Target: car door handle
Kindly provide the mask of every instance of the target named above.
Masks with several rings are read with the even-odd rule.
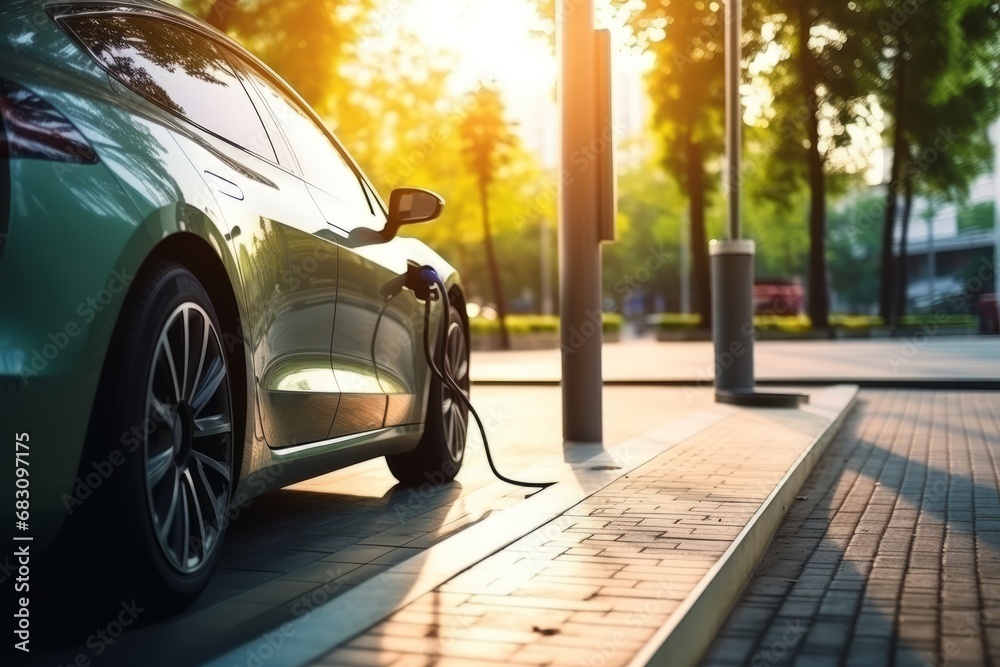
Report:
[[[210,171],[204,171],[209,183],[216,192],[240,201],[244,201],[244,194],[241,188],[236,184]]]

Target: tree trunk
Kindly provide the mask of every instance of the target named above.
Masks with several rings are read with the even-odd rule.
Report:
[[[462,242],[458,242],[458,258],[460,275],[467,278],[465,279],[469,281],[468,287],[474,287],[471,283],[472,273],[468,255],[468,248],[466,244]],[[475,294],[475,290],[470,290],[470,294]]]
[[[881,264],[880,313],[885,323],[889,327],[895,326],[895,310],[892,304],[894,279],[897,273],[893,254],[893,240],[898,207],[898,198],[907,151],[904,133],[905,89],[905,60],[901,54],[896,56],[893,76],[896,85],[895,98],[895,108],[890,111],[895,118],[892,162],[885,211],[885,219],[882,237]]]
[[[829,325],[829,293],[826,258],[826,189],[823,158],[819,150],[818,105],[817,84],[813,59],[808,44],[812,23],[807,4],[800,1],[799,10],[799,62],[806,106],[805,122],[808,142],[806,152],[810,193],[809,220],[810,244],[808,276],[808,303],[807,312],[814,328],[826,329]]]
[[[501,278],[493,244],[489,219],[488,185],[484,182],[480,182],[479,186],[484,234],[484,243],[487,256],[487,260],[494,300],[496,304],[498,314],[502,349],[507,350],[511,349],[506,320],[506,305]]]
[[[691,277],[690,286],[692,293],[693,311],[701,316],[701,328],[711,328],[711,291],[707,236],[705,225],[705,197],[704,166],[701,144],[695,141],[689,132],[687,140],[686,163],[688,192],[690,212],[689,218],[690,228]]]
[[[907,175],[904,180],[904,203],[901,222],[901,236],[899,252],[898,266],[896,274],[898,287],[895,313],[900,318],[906,315],[907,307],[908,272],[908,250],[907,239],[913,201],[913,189],[912,178]]]

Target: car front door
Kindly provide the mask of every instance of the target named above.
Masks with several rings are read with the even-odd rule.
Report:
[[[252,72],[254,82],[274,114],[298,160],[309,191],[328,225],[323,235],[340,246],[337,307],[331,349],[333,369],[341,391],[341,404],[330,435],[341,435],[419,421],[419,408],[413,403],[426,377],[421,355],[422,307],[408,290],[387,299],[381,289],[406,272],[407,258],[404,239],[384,243],[377,234],[385,225],[385,215],[379,201],[335,139],[305,107],[265,72]]]

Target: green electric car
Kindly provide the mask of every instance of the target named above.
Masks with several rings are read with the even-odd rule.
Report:
[[[5,0],[0,7],[0,436],[4,444],[7,528],[36,554],[53,553],[65,539],[99,548],[124,579],[179,605],[191,600],[207,585],[228,523],[257,494],[382,455],[396,478],[405,483],[450,481],[462,464],[468,414],[456,391],[468,392],[468,331],[462,287],[456,271],[420,241],[396,236],[399,226],[438,218],[444,201],[426,189],[395,189],[387,207],[352,158],[309,106],[269,68],[222,33],[172,6],[153,0]],[[411,266],[431,267],[442,284],[430,296],[414,286]],[[456,382],[449,385],[429,370],[433,358]]]

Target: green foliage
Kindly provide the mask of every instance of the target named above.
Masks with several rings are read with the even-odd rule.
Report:
[[[1000,8],[991,0],[957,0],[946,3],[923,3],[919,11],[901,20],[899,12],[905,9],[905,3],[894,0],[886,3],[877,3],[876,15],[884,46],[881,50],[880,70],[888,73],[877,87],[883,106],[892,118],[894,132],[899,125],[903,143],[901,178],[913,181],[919,191],[953,201],[964,201],[972,181],[991,167],[993,152],[988,133],[990,124],[1000,115],[1000,78],[995,67],[1000,53]]]
[[[874,306],[878,293],[880,263],[879,252],[879,240],[885,208],[885,198],[877,192],[870,192],[852,199],[845,199],[831,209],[828,214],[829,242],[827,255],[832,287],[846,304],[848,309],[855,312],[870,310]]]
[[[462,154],[467,168],[475,177],[477,182],[483,229],[483,238],[493,297],[499,316],[499,325],[503,349],[510,348],[508,331],[505,326],[507,306],[490,224],[490,187],[500,174],[500,170],[508,161],[508,150],[516,144],[506,119],[503,105],[498,90],[483,84],[470,95],[470,101],[465,115],[459,123],[458,130],[462,144]]]
[[[505,319],[508,332],[513,335],[535,333],[554,333],[559,331],[559,320],[558,316],[544,315],[508,315]],[[500,322],[499,318],[488,319],[483,317],[475,317],[470,320],[470,331],[476,335],[490,335],[500,333]]]
[[[963,205],[959,210],[957,216],[957,224],[959,232],[962,233],[993,230],[995,224],[996,206],[996,202],[990,201],[988,202],[981,202],[971,206]]]
[[[685,212],[683,196],[674,180],[669,178],[651,161],[622,174],[619,179],[619,213],[618,224],[619,240],[613,244],[605,245],[602,250],[604,293],[609,298],[616,299],[620,310],[625,301],[639,291],[664,294],[672,301],[679,301],[679,282],[681,242],[681,222]]]
[[[748,195],[744,200],[743,211],[743,223],[745,235],[756,242],[756,274],[761,275],[804,276],[807,270],[809,245],[808,216],[808,189],[802,180],[795,180],[790,184],[782,186],[780,196],[776,195],[768,170],[752,158],[747,164],[744,180],[744,187]],[[750,127],[746,131],[747,153],[751,156],[768,156],[774,148],[776,138],[766,128]]]
[[[771,186],[764,194],[784,203],[808,176],[805,151],[811,148],[811,125],[815,123],[819,132],[817,149],[826,175],[858,168],[838,152],[850,144],[854,135],[849,129],[878,125],[871,111],[869,96],[878,80],[871,12],[860,2],[820,2],[796,0],[758,0],[756,12],[750,13],[745,26],[755,38],[772,42],[766,49],[777,62],[759,75],[774,100],[765,108],[762,123],[772,141],[770,151],[755,154],[768,174]]]
[[[724,23],[724,8],[721,2],[663,2],[647,2],[645,10],[633,16],[632,24],[655,59],[655,64],[648,77],[648,89],[653,108],[654,124],[662,142],[663,165],[684,189],[690,187],[689,143],[698,144],[703,162],[697,166],[703,171],[707,165],[719,166],[715,158],[720,155],[723,147],[725,81],[723,53]]]
[[[625,319],[620,315],[616,313],[602,313],[602,330],[604,334],[615,333],[619,333],[621,330]]]
[[[950,201],[965,202],[972,181],[991,167],[993,150],[988,134],[990,123],[1000,115],[1000,79],[995,68],[1000,52],[1000,6],[991,0],[959,0],[921,4],[918,11],[908,10],[905,0],[893,0],[884,3],[870,0],[881,36],[879,72],[886,73],[877,90],[880,102],[891,119],[893,158],[882,244],[881,310],[890,320],[906,307],[906,272],[895,267],[892,255],[894,228],[899,219],[904,243],[907,236],[911,200],[915,193]],[[899,195],[906,197],[901,219],[895,214]]]
[[[313,106],[320,112],[332,110],[335,101],[349,93],[354,83],[341,75],[341,66],[357,57],[354,47],[363,35],[362,30],[378,0],[193,0],[172,0],[176,4],[202,18],[233,37],[269,65],[285,79]]]
[[[460,122],[458,128],[462,141],[462,150],[468,166],[482,186],[489,186],[495,180],[497,173],[507,160],[507,149],[514,145],[515,141],[504,115],[504,109],[498,90],[482,83],[479,88],[469,95],[468,111]]]

